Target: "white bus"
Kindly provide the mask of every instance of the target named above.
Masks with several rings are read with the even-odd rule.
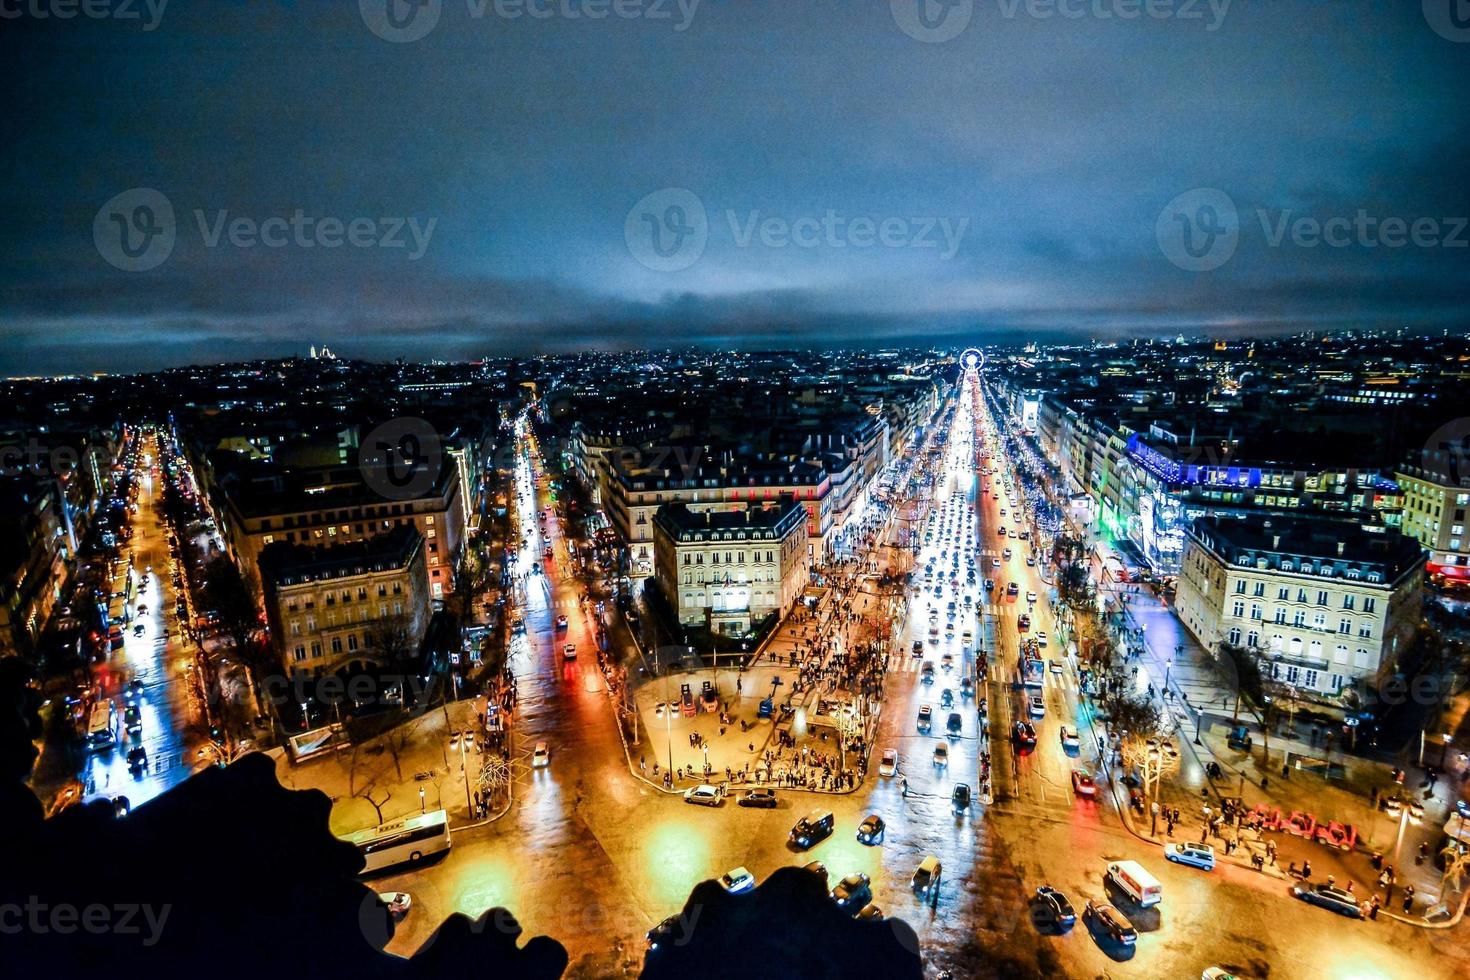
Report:
[[[116,742],[116,724],[114,703],[109,699],[96,701],[91,707],[87,719],[87,726],[84,740],[87,751],[99,751],[112,747]]]
[[[367,829],[350,834],[345,839],[357,847],[366,862],[361,874],[368,874],[406,863],[417,864],[427,857],[449,849],[451,844],[446,810],[439,809],[397,819],[376,828]]]

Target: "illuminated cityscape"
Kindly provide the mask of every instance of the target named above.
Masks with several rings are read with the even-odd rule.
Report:
[[[6,125],[8,230],[0,237],[0,762],[0,960],[18,975],[670,977],[698,974],[822,978],[1452,978],[1470,975],[1470,335],[1460,106],[1470,34],[1454,4],[1008,3],[918,0],[854,6],[595,0],[190,6],[32,1],[0,9],[17,116]]]

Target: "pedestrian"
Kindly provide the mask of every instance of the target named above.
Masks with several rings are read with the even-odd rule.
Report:
[[[1412,911],[1413,899],[1415,890],[1413,885],[1408,885],[1405,890],[1402,906],[1403,911],[1406,915]]]
[[[1306,880],[1310,879],[1312,875],[1310,860],[1304,860],[1302,868],[1302,878]]]
[[[1351,895],[1354,891],[1354,887],[1355,883],[1350,880],[1346,885],[1346,891]]]
[[[1375,894],[1370,900],[1369,909],[1369,918],[1373,920],[1377,919],[1381,903],[1379,895]]]

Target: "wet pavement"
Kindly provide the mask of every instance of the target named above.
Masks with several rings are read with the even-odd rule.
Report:
[[[947,968],[957,976],[1092,976],[1193,977],[1217,962],[1252,976],[1448,977],[1469,968],[1461,933],[1417,930],[1392,922],[1353,923],[1293,901],[1283,881],[1230,865],[1209,873],[1165,864],[1156,845],[1139,840],[1124,827],[1105,784],[1096,803],[1078,799],[1071,786],[1070,769],[1094,761],[1085,736],[1078,756],[1062,748],[1057,729],[1063,720],[1088,732],[1090,719],[1070,665],[1046,674],[1036,750],[1012,763],[1006,726],[1025,704],[1012,679],[1019,642],[1015,604],[987,607],[998,648],[986,686],[992,713],[989,747],[997,767],[996,801],[956,812],[949,795],[957,781],[977,787],[981,739],[977,709],[954,688],[960,736],[947,739],[938,694],[975,663],[958,639],[928,644],[928,614],[920,608],[910,615],[887,682],[874,753],[891,746],[901,752],[901,775],[883,778],[875,767],[856,793],[836,795],[780,790],[776,809],[691,806],[632,776],[596,659],[562,660],[561,645],[591,641],[567,570],[554,560],[542,582],[527,580],[526,636],[518,638],[511,662],[520,690],[517,750],[544,738],[552,749],[548,768],[518,770],[515,805],[502,820],[457,833],[452,851],[436,865],[375,880],[374,888],[410,891],[416,904],[389,948],[405,954],[419,947],[446,914],[507,906],[528,934],[548,934],[568,946],[572,977],[615,976],[642,963],[642,932],[682,907],[693,885],[742,865],[762,879],[779,867],[821,861],[833,881],[853,871],[871,876],[875,905],[915,927],[930,975]],[[1065,888],[1077,906],[1106,893],[1100,879],[1106,860],[1140,859],[1165,885],[1163,910],[1137,914],[1141,940],[1130,952],[1095,941],[1082,924],[1060,936],[1032,915],[1026,898],[1043,882]],[[836,818],[833,836],[802,852],[787,843],[790,826],[812,808],[828,808]],[[912,872],[929,853],[943,862],[944,879],[934,906],[922,904],[909,888]],[[1043,593],[1039,570],[1027,566],[1016,542],[1007,539],[1015,557],[1002,571],[981,573]],[[1001,503],[985,496],[976,523],[981,553],[1002,548],[994,531]],[[887,837],[876,847],[855,840],[856,825],[870,812],[884,817]],[[952,469],[939,497],[971,494],[965,473]],[[932,734],[918,732],[915,715],[923,702],[937,711]],[[1056,633],[1043,601],[1033,615],[1033,628]],[[935,767],[932,751],[942,740],[949,748],[948,766]],[[933,686],[920,680],[923,659],[937,663]],[[564,552],[553,520],[546,534],[558,558]],[[569,614],[567,639],[556,631],[554,618]],[[915,638],[926,645],[922,658],[907,654]],[[948,672],[938,665],[945,651],[955,658]],[[543,552],[540,537],[522,555]]]

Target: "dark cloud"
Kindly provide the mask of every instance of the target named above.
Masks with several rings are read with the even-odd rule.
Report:
[[[438,356],[599,346],[891,342],[895,339],[1102,336],[1335,325],[1464,326],[1469,280],[1464,248],[1281,247],[1269,244],[1257,216],[1452,218],[1468,214],[1465,48],[1429,30],[1417,5],[1301,0],[1228,4],[1216,30],[1205,21],[1035,18],[981,1],[966,31],[944,44],[918,43],[899,29],[886,3],[701,2],[684,31],[665,21],[474,18],[467,0],[444,0],[436,28],[417,43],[389,44],[366,29],[356,3],[173,3],[155,28],[109,20],[7,20],[0,34],[0,73],[8,105],[0,129],[0,372],[141,368],[190,360],[288,353],[317,340],[361,356]],[[262,222],[299,211],[311,218],[433,221],[421,258],[402,248],[210,245],[195,213]],[[133,186],[159,189],[177,211],[177,244],[161,266],[132,274],[110,267],[93,244],[92,223],[102,203]],[[1208,273],[1187,273],[1166,260],[1154,233],[1161,207],[1200,187],[1223,189],[1241,212],[1241,240],[1231,261]],[[688,268],[660,273],[638,263],[623,237],[631,207],[668,186],[692,190],[708,214],[708,243]],[[914,234],[933,220],[964,224],[950,256],[940,248],[863,246],[850,237],[804,247],[740,237],[766,219],[790,227],[832,213],[844,222],[896,220]]]

